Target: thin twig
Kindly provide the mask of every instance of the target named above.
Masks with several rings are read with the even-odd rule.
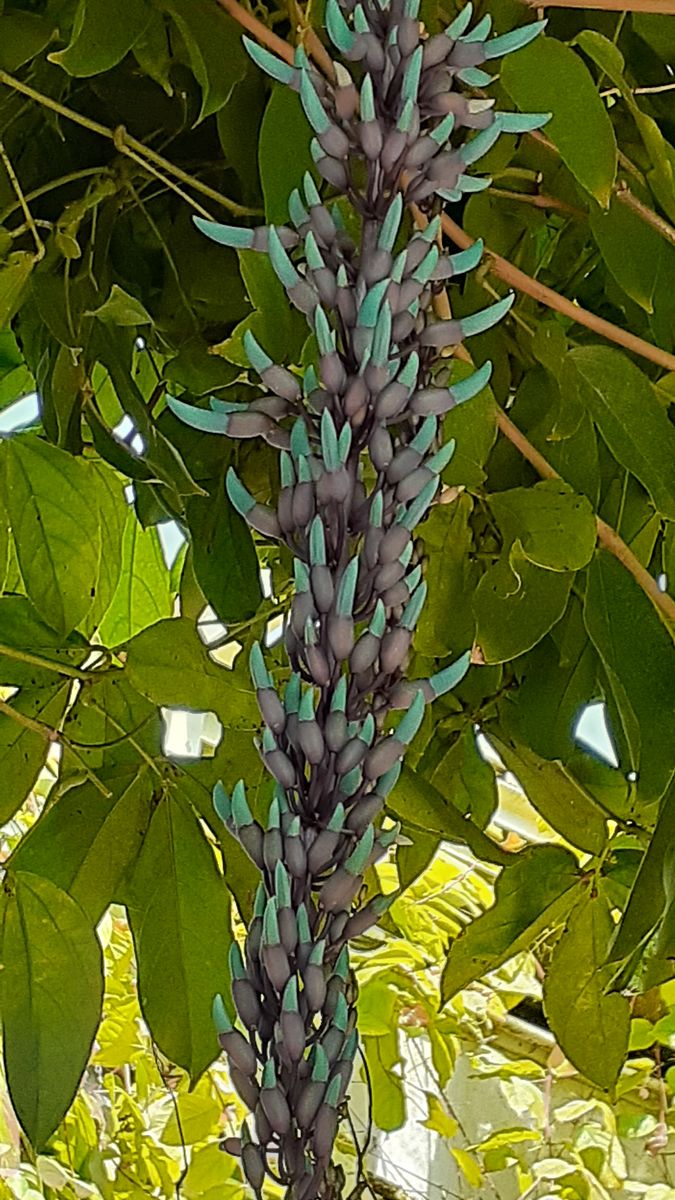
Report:
[[[292,66],[294,61],[294,54],[291,46],[263,24],[236,0],[217,0],[218,4],[244,28],[254,35],[261,44],[267,47],[277,55]]]
[[[587,215],[583,210],[579,209],[556,197],[538,193],[531,193],[516,191],[492,186],[487,189],[489,194],[506,199],[514,200],[544,209],[558,210],[581,220],[585,220]]]
[[[107,174],[105,167],[96,166],[74,171],[50,181],[23,195],[27,204],[43,195],[75,181],[95,175]],[[0,224],[4,224],[8,217],[22,206],[19,200],[0,211]]]
[[[675,83],[668,83],[667,84],[639,87],[632,88],[632,95],[642,95],[663,93],[675,90]],[[600,92],[601,99],[612,96],[619,96],[623,94],[621,90],[617,87],[612,87]]]
[[[0,644],[0,657],[4,657],[38,667],[43,668],[68,677],[80,680],[99,679],[108,671],[82,669],[22,650]]]
[[[26,729],[41,737],[50,744],[62,743],[74,757],[95,787],[105,798],[109,798],[112,794],[99,779],[63,732],[45,723],[20,712],[7,702],[0,699],[0,713],[4,714]]]
[[[0,159],[4,166],[13,189],[17,197],[17,202],[24,214],[27,226],[30,230],[36,245],[36,261],[40,261],[44,257],[45,247],[43,243],[28,204],[21,187],[20,182],[5,148],[4,143],[0,139]]]
[[[19,80],[4,70],[0,70],[0,83],[27,96],[44,107],[114,143],[119,152],[133,159],[149,170],[148,163],[152,163],[190,187],[218,203],[235,215],[242,216],[259,215],[260,210],[240,205],[186,172],[133,137],[122,126],[112,129],[63,105]],[[164,177],[162,182],[169,182]]]

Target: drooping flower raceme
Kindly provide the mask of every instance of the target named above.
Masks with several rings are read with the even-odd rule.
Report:
[[[418,0],[326,0],[326,28],[339,56],[332,82],[316,72],[300,48],[291,67],[245,37],[250,56],[275,79],[296,90],[315,135],[311,147],[318,176],[359,215],[361,232],[358,245],[347,232],[338,206],[325,203],[311,174],[288,199],[289,225],[246,229],[196,220],[205,234],[224,245],[266,253],[292,304],[305,315],[316,340],[317,357],[302,376],[274,363],[250,331],[244,349],[265,393],[247,406],[212,399],[208,412],[171,399],[172,411],[193,427],[238,438],[262,437],[280,451],[280,487],[275,510],[257,502],[231,468],[225,481],[229,498],[254,531],[285,543],[293,554],[295,590],[284,633],[290,673],[282,691],[276,686],[257,643],[250,654],[250,667],[264,724],[259,750],[276,786],[264,829],[253,816],[242,780],[229,796],[220,784],[213,793],[216,811],[259,869],[261,879],[243,953],[235,943],[230,958],[234,1011],[217,996],[213,1014],[235,1088],[253,1115],[225,1148],[240,1155],[245,1176],[258,1195],[267,1174],[286,1186],[289,1200],[313,1200],[333,1195],[328,1169],[340,1113],[349,1086],[358,1040],[348,943],[379,920],[389,902],[382,895],[361,903],[364,875],[396,839],[398,829],[381,820],[407,747],[420,726],[426,704],[456,685],[469,666],[469,652],[426,680],[406,680],[406,664],[427,589],[414,532],[433,502],[455,446],[439,444],[440,420],[449,409],[479,393],[490,376],[489,364],[450,387],[438,378],[439,351],[492,326],[511,307],[512,295],[461,320],[435,318],[433,294],[479,263],[483,244],[451,255],[441,250],[439,208],[489,184],[469,170],[504,132],[536,130],[548,117],[494,112],[491,101],[469,98],[466,91],[490,83],[485,64],[528,43],[542,28],[542,21],[490,40],[490,17],[471,27],[470,3],[442,34],[426,37],[418,19]],[[403,216],[410,202],[425,212],[428,224],[405,238]],[[395,709],[403,712],[394,728],[388,717]]]

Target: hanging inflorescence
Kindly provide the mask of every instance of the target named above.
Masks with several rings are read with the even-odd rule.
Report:
[[[432,503],[455,444],[439,445],[439,418],[483,389],[490,375],[490,364],[448,387],[438,352],[492,326],[511,306],[512,296],[462,319],[435,319],[431,300],[450,280],[478,266],[483,244],[449,256],[440,250],[440,207],[490,183],[467,172],[504,132],[536,130],[548,117],[495,112],[490,100],[468,98],[462,91],[491,83],[484,64],[529,42],[544,26],[540,21],[489,41],[489,16],[470,29],[471,3],[442,34],[425,38],[418,19],[418,0],[326,0],[326,28],[342,59],[331,83],[316,72],[300,48],[291,67],[245,38],[250,56],[275,79],[295,89],[315,134],[311,147],[318,174],[360,215],[360,245],[348,235],[338,207],[325,205],[310,174],[289,199],[290,226],[247,229],[196,221],[205,234],[227,246],[266,253],[292,304],[305,315],[316,339],[319,359],[300,376],[272,362],[249,330],[243,339],[246,353],[267,394],[247,406],[212,399],[209,412],[171,399],[171,410],[195,428],[239,438],[261,437],[280,450],[280,488],[276,510],[256,502],[231,468],[226,477],[228,497],[254,530],[288,545],[294,557],[295,591],[284,634],[291,674],[280,695],[256,643],[249,662],[265,729],[258,749],[276,785],[265,829],[254,819],[241,781],[230,797],[219,784],[214,794],[215,809],[262,874],[243,954],[235,943],[231,955],[232,996],[241,1027],[236,1029],[220,996],[213,1011],[235,1088],[254,1116],[225,1147],[240,1155],[245,1176],[258,1195],[267,1174],[287,1187],[288,1200],[312,1200],[332,1194],[327,1175],[341,1106],[345,1100],[357,1047],[355,996],[347,943],[377,922],[389,903],[383,896],[359,903],[365,873],[396,839],[398,829],[380,821],[406,749],[421,724],[425,705],[457,684],[469,666],[469,652],[428,680],[405,680],[405,667],[427,590],[414,531]],[[429,222],[405,241],[401,224],[406,203],[417,203]],[[404,713],[390,732],[388,717],[396,709]]]

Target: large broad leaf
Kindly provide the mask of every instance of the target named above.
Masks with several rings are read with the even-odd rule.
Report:
[[[150,820],[153,790],[152,777],[146,768],[110,783],[111,796],[107,797],[89,781],[78,787],[71,788],[51,804],[20,844],[12,859],[14,871],[28,872],[49,879],[76,900],[95,925],[110,902],[121,899],[120,888],[126,874],[138,855]]]
[[[519,539],[525,556],[533,564],[556,571],[576,570],[586,565],[592,556],[596,538],[596,521],[591,505],[585,496],[577,496],[564,481],[552,479],[540,482],[530,488],[519,488],[490,495],[490,506],[506,543],[510,544]]]
[[[71,683],[59,681],[58,676],[54,676],[50,686],[22,689],[10,703],[10,707],[15,716],[10,716],[8,712],[0,712],[0,774],[3,781],[0,793],[0,824],[10,819],[25,801],[45,762],[50,745],[49,731],[57,729],[65,710]],[[45,727],[44,734],[29,726],[28,722],[41,722]]]
[[[13,74],[21,66],[41,52],[52,39],[55,22],[47,17],[28,12],[19,12],[7,13],[0,17],[0,68]]]
[[[591,228],[605,263],[619,285],[627,295],[649,313],[654,311],[653,298],[660,274],[664,282],[672,278],[672,273],[675,268],[675,255],[656,230],[629,207],[614,196],[608,211],[603,211],[600,207],[592,206],[590,214]]]
[[[663,916],[670,898],[669,891],[672,874],[670,860],[675,842],[675,785],[672,785],[664,797],[656,825],[632,886],[629,898],[618,926],[615,930],[608,956],[609,961],[619,967],[613,983],[618,987],[628,985],[634,973],[636,959],[640,957]]]
[[[562,43],[549,38],[539,37],[519,53],[506,57],[502,69],[501,78],[506,90],[522,111],[551,111],[553,116],[546,128],[546,134],[556,145],[564,162],[580,184],[604,206],[608,204],[616,173],[617,149],[613,128],[605,106],[598,94],[593,79],[579,55]]]
[[[244,333],[250,329],[275,362],[295,361],[307,336],[307,325],[298,312],[289,308],[286,295],[266,255],[247,250],[238,253],[241,276],[244,282],[249,299],[256,310],[239,323],[229,338],[216,348],[227,360],[245,367],[249,367],[249,361],[243,346]]]
[[[562,374],[562,387],[572,389],[590,413],[609,449],[623,467],[636,476],[650,494],[658,510],[670,520],[675,520],[675,432],[649,380],[624,354],[603,346],[588,346],[575,349],[566,357]]]
[[[9,255],[5,261],[0,264],[0,328],[6,327],[22,303],[35,262],[35,256],[27,251],[15,251]]]
[[[222,622],[227,623],[245,620],[254,614],[262,598],[258,560],[251,533],[245,522],[235,511],[221,485],[214,496],[192,498],[187,507],[187,519],[192,537],[194,573],[204,596]]]
[[[485,828],[498,804],[497,783],[495,772],[479,752],[473,727],[467,724],[450,746],[441,736],[433,737],[417,767],[417,771],[425,775],[448,801],[464,816],[469,816],[481,829]]]
[[[637,794],[645,804],[659,800],[673,774],[672,748],[675,743],[675,708],[673,704],[673,681],[675,677],[675,649],[669,635],[649,600],[637,583],[615,558],[606,551],[598,551],[589,570],[584,609],[584,620],[590,637],[604,665],[615,710],[621,723],[632,758],[631,767],[638,773]]]
[[[4,444],[6,501],[11,521],[19,564],[28,595],[42,618],[55,630],[64,635],[78,625],[90,608],[100,572],[100,531],[96,491],[99,478],[91,466],[37,437],[23,435]]]
[[[169,572],[166,566],[156,528],[143,529],[131,508],[127,515],[122,541],[121,558],[121,572],[117,587],[99,628],[99,635],[104,645],[116,646],[157,621],[172,614],[173,602]]]
[[[597,697],[598,658],[585,630],[581,603],[573,596],[563,621],[524,658],[519,661],[520,684],[517,690],[506,696],[500,707],[500,717],[508,729],[514,716],[517,728],[528,745],[543,758],[567,760],[575,751],[574,735],[577,721],[584,707]],[[551,686],[552,677],[556,679],[556,687]]]
[[[562,763],[541,758],[525,745],[509,743],[496,738],[490,730],[490,739],[506,766],[518,779],[533,806],[538,810],[547,822],[571,844],[594,854],[600,854],[605,846],[607,834],[606,817],[588,790],[578,782]]]
[[[130,681],[138,691],[158,705],[180,707],[201,711],[210,710],[216,712],[227,726],[249,723],[249,728],[257,726],[260,722],[254,695],[248,676],[237,666],[231,671],[212,662],[191,621],[183,618],[158,622],[128,643],[126,668]]]
[[[207,0],[162,0],[162,5],[171,15],[179,29],[187,50],[190,65],[202,91],[202,104],[199,120],[218,111],[229,99],[236,83],[243,78],[246,71],[247,59],[241,43],[241,28],[226,13]]]
[[[456,442],[456,448],[450,463],[443,473],[443,482],[450,486],[459,485],[477,489],[484,483],[486,476],[484,468],[497,436],[496,407],[494,395],[490,387],[486,387],[469,401],[450,410],[443,422],[443,442],[447,443],[453,437]],[[452,365],[451,384],[474,374],[474,366],[454,359]]]
[[[397,785],[387,800],[387,809],[409,827],[448,841],[468,845],[477,858],[503,866],[511,863],[513,859],[485,834],[430,782],[427,778],[404,765]]]
[[[86,1064],[100,1017],[103,992],[102,954],[92,923],[77,903],[50,880],[22,871],[12,876],[3,932],[2,1012],[4,1059],[12,1103],[27,1136],[36,1149],[44,1145],[70,1107]]]
[[[604,963],[609,943],[614,929],[609,902],[602,888],[594,891],[589,888],[585,896],[574,908],[547,967],[543,994],[544,1010],[551,1029],[568,1059],[592,1082],[607,1090],[614,1088],[627,1050],[630,1019],[629,1003],[625,996],[605,992],[608,976]]]
[[[96,495],[98,502],[99,530],[99,560],[98,579],[92,604],[86,616],[87,629],[95,630],[111,604],[121,577],[123,562],[122,542],[128,515],[128,508],[123,489],[123,479],[103,462],[95,464],[97,484]]]
[[[78,77],[89,77],[112,68],[121,61],[137,40],[150,20],[152,13],[151,6],[144,0],[79,0],[70,43],[65,49],[49,55],[50,61],[58,63],[71,75]]]
[[[201,828],[190,807],[177,797],[167,795],[158,804],[134,872],[129,903],[129,914],[137,957],[141,1008],[153,1037],[164,1054],[196,1078],[218,1055],[218,1044],[210,1013],[214,994],[229,995],[228,952],[231,939],[229,894]]]
[[[473,608],[477,623],[476,639],[488,663],[504,662],[529,650],[554,626],[564,613],[575,573],[546,569],[533,564],[525,552],[520,541],[516,540],[498,562],[483,575],[474,594]]]
[[[443,1004],[469,983],[492,971],[521,950],[530,949],[538,936],[564,916],[573,903],[578,881],[578,871],[575,859],[566,849],[553,846],[542,846],[525,850],[518,854],[510,867],[502,872],[496,884],[494,906],[468,925],[452,943],[443,971],[441,986],[441,995]]]
[[[401,1062],[398,1040],[398,1031],[393,1027],[390,1032],[378,1037],[363,1037],[363,1044],[372,1090],[372,1117],[378,1128],[388,1132],[399,1129],[405,1123],[406,1113],[405,1095],[402,1077],[395,1069]]]
[[[309,147],[311,132],[297,94],[285,86],[278,85],[273,88],[261,125],[258,147],[259,170],[265,204],[265,217],[271,223],[286,224],[288,220],[288,198],[293,189],[300,185],[305,172],[315,170]],[[289,146],[294,147],[289,154]]]
[[[55,681],[60,665],[64,670],[64,675],[81,665],[89,651],[81,636],[75,632],[65,640],[49,626],[42,621],[28,597],[17,595],[0,596],[0,684],[21,687],[51,686]]]
[[[428,595],[416,632],[415,645],[418,652],[435,657],[461,653],[472,643],[474,623],[465,598],[476,587],[477,569],[468,556],[474,538],[469,523],[474,501],[464,493],[451,504],[435,506],[423,526],[424,546],[429,559],[426,571]]]

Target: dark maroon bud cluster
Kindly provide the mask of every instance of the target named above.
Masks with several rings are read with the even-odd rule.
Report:
[[[347,233],[339,207],[325,203],[311,174],[289,199],[289,227],[234,228],[197,220],[198,227],[220,244],[266,253],[292,304],[305,314],[316,341],[316,359],[301,375],[275,364],[249,331],[243,344],[265,394],[247,407],[212,399],[208,412],[171,399],[172,411],[196,428],[242,438],[259,436],[280,450],[280,485],[276,509],[258,503],[231,469],[225,485],[232,504],[262,537],[283,542],[293,554],[295,591],[283,634],[290,671],[283,685],[269,673],[260,645],[254,645],[249,662],[264,726],[258,749],[276,787],[264,828],[254,817],[241,780],[229,796],[220,784],[214,791],[215,809],[262,875],[244,947],[231,951],[232,1007],[216,996],[213,1015],[235,1087],[252,1116],[223,1148],[240,1157],[244,1175],[258,1196],[267,1175],[286,1187],[289,1200],[328,1200],[327,1170],[357,1051],[356,993],[347,944],[377,923],[391,901],[380,894],[365,900],[364,877],[395,841],[398,827],[382,821],[387,799],[428,703],[457,684],[469,667],[469,652],[427,680],[405,679],[413,636],[425,600],[424,559],[415,530],[433,503],[455,444],[439,442],[443,414],[481,391],[490,376],[490,364],[449,387],[437,352],[493,325],[509,308],[512,296],[460,320],[437,320],[431,300],[447,282],[478,266],[482,246],[449,256],[440,247],[440,208],[489,182],[468,172],[501,133],[536,129],[546,118],[494,112],[490,101],[470,99],[462,89],[490,83],[484,64],[527,43],[543,26],[539,22],[491,40],[489,17],[470,30],[470,3],[443,33],[428,37],[418,19],[418,0],[326,0],[326,28],[340,56],[332,84],[316,72],[300,49],[291,67],[245,38],[250,55],[275,78],[296,90],[315,134],[311,150],[319,177],[349,201],[361,220],[359,244]],[[409,201],[428,213],[427,228],[405,237],[402,217]]]

